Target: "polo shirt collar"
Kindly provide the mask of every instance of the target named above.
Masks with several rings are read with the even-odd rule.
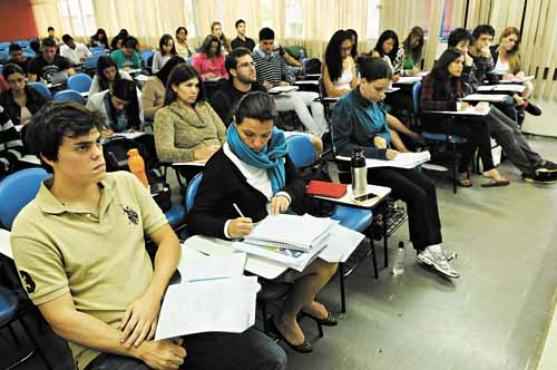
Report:
[[[61,214],[66,212],[71,213],[82,213],[79,211],[68,207],[58,200],[52,193],[49,188],[52,184],[53,178],[52,175],[41,183],[36,199],[38,205],[42,212],[50,214]],[[102,213],[112,198],[112,191],[113,186],[112,182],[106,176],[99,184],[103,190],[100,208]]]

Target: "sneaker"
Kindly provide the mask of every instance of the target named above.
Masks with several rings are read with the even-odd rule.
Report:
[[[530,102],[528,102],[524,109],[527,112],[532,115],[536,116],[540,116],[542,113],[542,111],[540,107]]]
[[[451,266],[442,252],[433,252],[429,247],[417,255],[417,260],[424,264],[432,267],[443,275],[449,278],[459,278],[460,274]]]
[[[453,251],[442,247],[442,252],[447,261],[449,262],[457,258],[458,256],[457,252],[455,252]]]
[[[553,174],[549,174],[537,173],[538,174],[532,175],[522,174],[522,178],[525,182],[539,184],[552,184],[557,183],[557,176],[555,176],[554,172]]]
[[[545,160],[537,169],[536,167],[536,171],[538,174],[555,173],[557,172],[557,164],[547,160]]]

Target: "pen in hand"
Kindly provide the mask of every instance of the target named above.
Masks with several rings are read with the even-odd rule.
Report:
[[[253,227],[252,219],[244,216],[244,215],[236,203],[233,203],[233,207],[240,217],[236,219],[231,220],[228,226],[228,234],[233,238],[241,238],[247,235],[252,231]]]

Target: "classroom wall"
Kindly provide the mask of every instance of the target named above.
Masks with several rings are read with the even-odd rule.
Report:
[[[0,42],[32,38],[37,37],[38,33],[34,18],[31,2],[31,0],[0,0]]]

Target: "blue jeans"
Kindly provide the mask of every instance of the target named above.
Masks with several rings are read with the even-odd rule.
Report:
[[[283,349],[266,335],[255,329],[251,328],[241,334],[221,333],[203,333],[183,337],[187,355],[181,368],[190,370],[286,370],[287,356]],[[86,370],[149,370],[150,368],[140,361],[132,358],[103,353],[94,360],[87,366]]]

